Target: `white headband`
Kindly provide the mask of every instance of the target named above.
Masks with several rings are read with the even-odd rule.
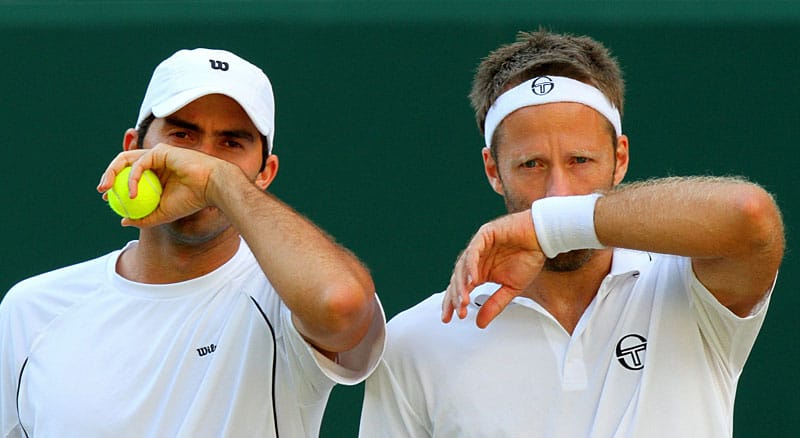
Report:
[[[574,102],[583,104],[596,110],[611,122],[616,132],[617,136],[621,135],[621,120],[619,112],[616,108],[600,90],[587,84],[570,78],[558,76],[541,76],[522,83],[500,95],[491,106],[486,116],[484,125],[485,141],[486,147],[491,147],[491,140],[498,125],[510,114],[523,107],[559,102]]]

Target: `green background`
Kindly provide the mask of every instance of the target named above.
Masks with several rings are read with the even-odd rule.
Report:
[[[547,26],[552,30],[591,35],[607,44],[619,59],[627,79],[627,101],[623,127],[631,141],[631,163],[627,181],[657,176],[697,174],[745,175],[775,193],[784,213],[789,246],[767,319],[740,382],[735,412],[736,437],[796,437],[800,426],[797,319],[800,262],[792,247],[799,209],[797,140],[800,136],[800,41],[800,3],[793,1],[368,1],[165,1],[58,1],[0,2],[0,88],[0,131],[2,135],[0,293],[25,277],[104,254],[136,236],[135,230],[123,229],[94,189],[107,162],[121,149],[123,130],[133,125],[148,80],[155,65],[180,47],[228,48],[265,69],[274,84],[277,106],[276,151],[282,168],[270,189],[352,249],[371,268],[388,318],[445,287],[454,258],[480,224],[504,212],[503,202],[486,184],[480,157],[481,139],[466,97],[476,63],[493,48],[513,40],[517,31]],[[363,386],[335,388],[322,426],[323,437],[355,436]]]

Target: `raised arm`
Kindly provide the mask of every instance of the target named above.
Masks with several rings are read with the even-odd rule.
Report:
[[[109,165],[97,189],[103,193],[111,187],[115,174],[131,163],[131,193],[135,194],[136,183],[144,169],[153,169],[161,177],[164,188],[161,203],[154,213],[138,221],[124,219],[122,224],[145,228],[173,221],[209,206],[219,208],[249,245],[260,265],[292,313],[297,328],[306,339],[331,358],[334,353],[348,350],[357,344],[367,332],[377,307],[374,287],[370,274],[354,255],[336,243],[319,228],[284,203],[254,184],[237,165],[193,150],[161,144],[151,149],[140,149],[123,152]]]
[[[721,303],[740,316],[746,316],[763,297],[774,281],[784,250],[784,234],[781,215],[771,195],[758,185],[736,178],[702,177],[679,178],[675,177],[621,185],[610,194],[598,200],[595,209],[595,229],[600,242],[607,246],[636,249],[691,257],[694,270],[698,278]]]
[[[270,194],[258,189],[234,166],[221,166],[210,176],[207,196],[210,204],[221,209],[248,243],[264,271],[293,314],[296,327],[307,339],[323,351],[340,352],[354,347],[366,333],[372,320],[373,312],[377,310],[374,287],[370,274],[354,255],[339,245],[307,219]]]
[[[593,212],[595,240],[605,246],[632,249],[691,257],[695,274],[721,303],[740,316],[746,316],[764,296],[774,281],[784,250],[784,231],[779,209],[769,193],[757,185],[737,178],[688,177],[658,179],[619,186],[595,202]],[[533,223],[530,209],[501,217],[482,226],[457,261],[443,305],[442,319],[448,323],[454,310],[462,319],[466,314],[467,295],[475,286],[487,281],[497,282],[503,285],[487,304],[483,305],[478,314],[478,325],[484,327],[499,314],[508,303],[539,275],[544,253],[536,230],[547,225]],[[557,213],[548,216],[556,223],[573,222],[559,219]],[[566,248],[558,248],[558,252],[588,247],[577,245]],[[560,233],[571,236],[574,230],[562,229]]]

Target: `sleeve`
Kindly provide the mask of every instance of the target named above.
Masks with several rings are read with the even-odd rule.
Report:
[[[433,436],[425,426],[411,406],[404,394],[402,387],[386,362],[382,360],[375,372],[367,379],[360,423],[359,438],[396,437],[420,438]]]
[[[382,308],[375,315],[371,326],[366,336],[353,350],[341,353],[338,361],[334,362],[319,352],[303,339],[293,323],[291,311],[282,303],[280,309],[281,341],[286,352],[285,359],[287,365],[285,378],[293,397],[296,401],[301,423],[308,428],[315,427],[306,431],[310,437],[318,434],[319,422],[323,415],[330,392],[337,383],[353,385],[362,381],[373,371],[382,356],[385,345],[385,318]]]
[[[13,312],[12,307],[13,295],[10,291],[0,305],[0,392],[0,436],[4,438],[19,437],[24,437],[17,411],[17,396],[19,380],[22,364],[24,360],[24,353],[20,352],[21,341],[15,338],[20,331],[13,328]]]
[[[365,380],[376,368],[385,350],[386,338],[386,319],[380,300],[376,297],[377,308],[373,315],[373,320],[367,333],[358,345],[351,350],[340,353],[336,361],[332,361],[305,341],[294,326],[289,309],[285,307],[282,315],[283,323],[288,328],[287,333],[291,347],[299,356],[307,358],[303,366],[309,373],[312,368],[321,371],[323,375],[337,384],[355,385]]]
[[[753,310],[749,316],[739,317],[719,302],[707,288],[698,279],[691,268],[691,263],[687,262],[687,281],[690,300],[696,314],[700,330],[712,349],[718,354],[726,365],[731,376],[738,376],[741,372],[750,353],[764,321],[775,282],[763,299]]]

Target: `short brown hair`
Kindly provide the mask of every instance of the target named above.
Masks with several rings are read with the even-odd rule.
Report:
[[[589,37],[555,33],[542,29],[535,32],[519,32],[514,43],[502,46],[492,52],[479,64],[469,96],[480,132],[484,133],[485,117],[492,103],[505,91],[527,80],[544,75],[565,76],[591,85],[599,89],[616,107],[622,116],[624,104],[624,81],[617,61],[603,44]]]

